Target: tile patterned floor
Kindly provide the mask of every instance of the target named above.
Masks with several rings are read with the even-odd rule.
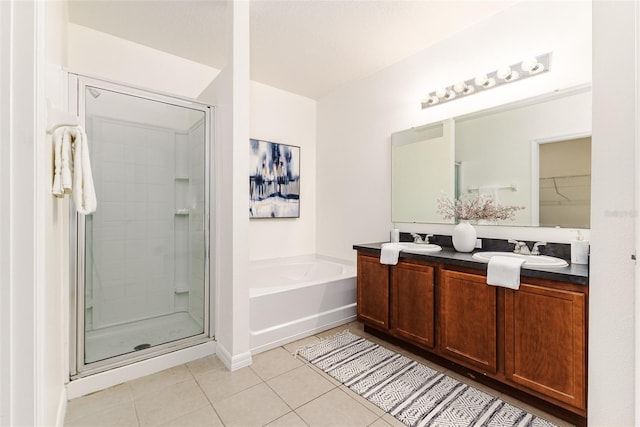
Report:
[[[308,426],[375,427],[404,425],[302,359],[291,356],[299,348],[346,329],[408,356],[460,380],[550,420],[562,427],[571,426],[565,422],[443,368],[367,334],[357,321],[254,356],[252,365],[230,373],[214,355],[69,401],[65,422],[65,427],[90,426],[230,426],[251,427],[255,426],[286,427]]]

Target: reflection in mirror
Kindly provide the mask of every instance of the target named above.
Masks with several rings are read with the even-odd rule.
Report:
[[[503,225],[567,227],[589,228],[590,171],[582,166],[590,163],[590,144],[575,143],[570,154],[560,158],[557,150],[551,150],[550,154],[540,154],[539,148],[554,142],[591,137],[591,89],[582,87],[533,98],[515,103],[454,118],[455,123],[454,160],[447,164],[447,171],[453,170],[455,164],[455,181],[448,192],[449,197],[478,192],[492,195],[500,204],[525,206],[513,220],[499,223]],[[444,161],[435,153],[430,152],[419,158],[411,158],[410,164],[397,159],[393,160],[392,217],[393,222],[419,222],[440,223],[444,222],[435,211],[435,201],[441,194],[442,184],[432,185],[430,181],[419,181],[420,175],[413,175],[416,165],[431,161]],[[402,173],[404,182],[420,182],[422,195],[433,199],[433,206],[414,197],[396,197],[397,187],[397,173]],[[556,185],[579,185],[582,189],[563,190],[570,200],[550,198],[546,187],[550,182],[555,193],[554,176]],[[415,128],[393,134],[392,141],[415,133]],[[581,183],[559,183],[572,175],[580,175]],[[543,171],[549,161],[540,159],[554,158],[555,170]],[[404,212],[406,216],[398,216],[398,212]]]
[[[538,144],[539,168],[539,221],[538,225],[546,227],[566,227],[589,228],[590,220],[591,152],[591,136],[560,141],[549,141]]]
[[[446,222],[436,212],[436,200],[442,194],[451,194],[454,189],[454,165],[453,119],[392,134],[392,217],[394,222]]]

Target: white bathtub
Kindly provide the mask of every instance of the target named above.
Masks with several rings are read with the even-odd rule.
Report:
[[[314,255],[298,257],[256,261],[251,264],[249,275],[250,313],[250,345],[252,353],[256,354],[313,334],[354,320],[356,316],[356,266],[348,261]]]

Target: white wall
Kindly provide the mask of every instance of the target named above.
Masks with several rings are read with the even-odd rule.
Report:
[[[216,79],[204,90],[198,99],[216,106],[215,115],[215,179],[215,229],[212,242],[211,272],[216,281],[216,335],[218,346],[218,355],[228,368],[233,370],[251,364],[251,355],[249,348],[249,301],[248,278],[249,250],[248,244],[249,228],[248,208],[249,132],[249,2],[227,1],[227,65]]]
[[[69,281],[68,228],[68,199],[64,200],[55,199],[50,193],[53,161],[52,156],[52,142],[49,136],[45,136],[47,150],[43,150],[43,173],[39,184],[41,188],[44,208],[44,244],[43,255],[45,277],[40,293],[43,316],[39,325],[39,332],[42,338],[42,346],[38,351],[42,372],[40,396],[43,403],[41,409],[40,424],[49,424],[56,420],[59,424],[64,416],[66,396],[64,385],[68,378],[68,329],[67,318],[69,303],[67,290]],[[38,73],[44,72],[45,97],[53,105],[65,109],[67,101],[67,87],[61,67],[66,66],[67,42],[67,2],[45,2],[44,12],[45,26],[45,70],[39,69]]]
[[[342,258],[354,258],[353,243],[387,240],[390,224],[390,133],[548,92],[591,82],[591,2],[522,2],[420,53],[360,81],[318,100],[317,248],[319,253]],[[465,80],[483,72],[493,71],[502,65],[516,63],[522,58],[552,51],[552,70],[548,73],[424,110],[420,109],[420,102],[426,93],[461,80]],[[450,225],[423,225],[401,224],[401,230],[436,232],[450,234]],[[516,228],[517,237],[523,239],[541,234],[537,229]],[[482,227],[478,234],[506,232],[498,227]],[[572,235],[563,233],[562,239],[568,241]]]
[[[634,244],[634,228],[638,226],[638,214],[634,195],[637,183],[635,172],[635,127],[638,122],[634,93],[638,75],[635,46],[636,16],[634,7],[638,7],[637,2],[598,2],[593,3],[593,48],[594,56],[593,79],[592,188],[591,222],[592,230],[591,242],[589,344],[589,425],[594,426],[634,426],[634,384],[637,359],[634,327],[635,263],[630,256],[638,250]]]
[[[51,142],[45,131],[47,99],[57,106],[63,105],[64,101],[60,67],[64,65],[66,34],[66,2],[2,2],[0,6],[0,42],[2,55],[0,61],[0,120],[2,135],[0,219],[2,226],[0,230],[0,288],[2,292],[0,298],[0,425],[59,425],[64,415],[65,399],[66,332],[64,325],[66,296],[63,284],[66,278],[63,266],[67,259],[63,252],[66,219],[62,213],[64,204],[54,200],[50,193],[52,172]]]
[[[250,220],[249,237],[250,259],[255,260],[315,253],[316,243],[316,104],[314,100],[281,90],[253,81],[250,87],[251,91],[250,106],[250,134],[251,138],[291,145],[299,146],[301,159],[300,217],[295,219],[254,219]],[[247,140],[247,151],[250,145]]]
[[[93,77],[97,77],[142,88],[195,99],[216,76],[219,70],[101,32],[85,27],[69,23],[68,28],[69,39],[68,48],[68,67],[69,71]]]

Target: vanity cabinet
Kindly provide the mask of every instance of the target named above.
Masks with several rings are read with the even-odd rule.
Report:
[[[584,291],[570,285],[552,287],[548,286],[523,283],[517,291],[505,289],[505,375],[508,380],[545,395],[579,408],[586,408],[586,377],[587,297]]]
[[[380,263],[378,257],[364,255],[359,253],[357,260],[357,318],[366,324],[382,330],[389,330],[389,266]]]
[[[395,266],[381,265],[378,254],[358,252],[357,317],[372,332],[377,331],[390,338],[412,344],[414,350],[439,363],[448,363],[462,373],[476,379],[484,378],[492,385],[540,399],[529,402],[535,405],[545,402],[545,410],[556,408],[557,415],[564,416],[573,423],[583,424],[586,420],[587,385],[586,378],[587,356],[587,340],[588,286],[543,278],[523,277],[519,290],[487,285],[485,271],[480,268],[465,267],[411,257],[401,257]],[[561,415],[566,411],[572,415]]]
[[[434,279],[434,267],[412,262],[402,261],[391,268],[391,329],[394,335],[410,341],[418,346],[426,348],[433,348],[435,341],[435,325],[434,320],[435,313],[434,304],[435,300]]]
[[[496,373],[498,368],[497,349],[497,305],[498,291],[496,287],[487,285],[485,276],[454,271],[443,270],[441,274],[440,283],[439,301],[440,349],[442,353],[461,363],[481,370],[485,373]]]

